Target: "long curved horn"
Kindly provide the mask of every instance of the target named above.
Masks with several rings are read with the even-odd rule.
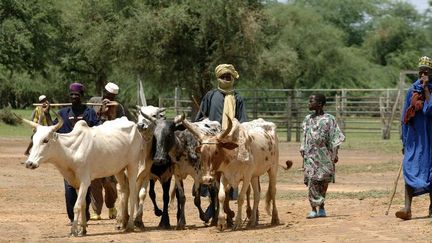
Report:
[[[55,114],[58,120],[58,122],[54,127],[52,131],[55,132],[61,128],[64,122],[61,116],[56,112],[55,113]]]
[[[217,139],[218,137],[218,141],[219,140],[227,136],[231,131],[233,124],[232,120],[231,119],[228,115],[224,114],[227,116],[228,120],[228,126],[224,132],[219,135],[218,135]]]
[[[14,113],[13,113],[17,118],[26,124],[34,128],[38,128],[36,127],[40,125],[37,123],[23,118]]]
[[[176,118],[175,116],[173,120],[175,124],[178,124],[184,121],[185,117],[185,113],[184,112],[180,115],[177,115]]]
[[[144,113],[140,110],[140,114],[145,118],[150,121],[154,123],[158,120],[157,119],[153,117],[149,116],[148,115]]]
[[[194,136],[200,141],[202,141],[204,136],[201,131],[190,122],[186,119],[185,120],[185,115],[183,111],[183,114],[178,119],[176,116],[176,120],[181,121],[183,124],[192,134]]]

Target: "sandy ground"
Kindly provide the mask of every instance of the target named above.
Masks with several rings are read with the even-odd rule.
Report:
[[[235,231],[227,230],[221,233],[214,227],[208,227],[200,221],[191,196],[191,180],[186,181],[187,198],[186,207],[187,229],[181,231],[173,230],[161,230],[157,228],[159,219],[152,214],[150,199],[146,201],[143,220],[146,228],[143,232],[137,230],[131,233],[120,233],[114,229],[115,221],[107,219],[107,209],[103,208],[102,221],[89,221],[88,236],[75,238],[69,236],[70,228],[65,210],[63,180],[59,172],[51,165],[45,164],[34,170],[26,169],[20,162],[26,159],[23,153],[29,140],[20,138],[0,138],[0,242],[176,242],[342,242],[432,242],[432,221],[427,216],[429,196],[415,197],[413,205],[413,220],[403,221],[394,217],[394,212],[402,206],[403,202],[402,180],[399,181],[398,191],[388,216],[385,215],[389,199],[389,193],[395,180],[401,155],[355,150],[341,150],[336,183],[330,184],[326,206],[328,217],[315,219],[305,219],[309,210],[306,187],[302,183],[302,173],[297,170],[301,167],[297,143],[281,143],[280,163],[282,166],[287,158],[295,162],[290,172],[281,169],[278,178],[278,198],[277,203],[281,224],[277,226],[270,226],[271,217],[265,214],[263,199],[260,205],[260,219],[258,228]],[[176,205],[172,205],[170,213],[171,225],[175,226]],[[261,180],[264,193],[266,190],[266,175]],[[237,210],[236,203],[231,201],[231,209]],[[157,187],[160,202],[160,186]]]

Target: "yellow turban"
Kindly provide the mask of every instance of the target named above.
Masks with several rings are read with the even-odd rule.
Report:
[[[215,69],[215,74],[217,78],[218,78],[224,74],[226,73],[230,73],[235,79],[238,79],[239,77],[239,75],[235,69],[233,65],[229,64],[219,64]]]

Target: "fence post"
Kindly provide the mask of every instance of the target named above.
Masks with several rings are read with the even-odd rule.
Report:
[[[163,107],[163,97],[159,96],[158,107],[161,107],[159,108]]]
[[[257,115],[258,111],[258,107],[257,109],[258,98],[257,91],[258,90],[254,89],[253,94],[253,101],[254,99],[253,106],[253,118],[256,119],[259,117]]]
[[[287,123],[287,141],[290,142],[291,140],[291,132],[292,124],[291,120],[292,116],[292,96],[289,94],[288,93],[287,100],[287,115],[286,119]]]
[[[345,125],[342,119],[342,115],[343,111],[342,108],[341,96],[338,94],[336,94],[335,97],[335,101],[336,115],[336,119],[338,123],[341,130],[344,131],[345,129]]]
[[[175,90],[175,98],[174,102],[175,112],[177,116],[179,114],[180,104],[180,93],[181,91],[179,87],[176,87]]]
[[[300,142],[301,130],[301,124],[300,109],[299,101],[302,95],[300,91],[296,90],[295,97],[295,99],[293,103],[294,105],[295,117],[296,123],[295,121],[296,129],[296,142]]]
[[[340,124],[342,131],[345,131],[346,126],[345,122],[345,118],[347,115],[347,101],[348,97],[347,95],[347,91],[346,89],[342,89],[341,94],[340,100],[341,108]]]
[[[389,139],[389,134],[387,134],[388,127],[387,120],[386,103],[388,102],[384,102],[384,99],[387,99],[387,96],[386,98],[382,97],[379,97],[379,107],[382,124],[383,124],[382,129],[382,139]]]

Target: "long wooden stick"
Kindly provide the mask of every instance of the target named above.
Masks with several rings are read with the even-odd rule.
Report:
[[[388,207],[386,213],[385,211],[385,215],[388,215],[392,202],[396,192],[398,181],[400,177],[403,166],[403,160],[402,160],[400,165],[398,173],[396,179],[394,183],[393,190],[391,194]]]
[[[70,106],[73,104],[71,103],[52,103],[48,105],[55,107],[56,106]],[[102,103],[83,103],[83,104],[91,106],[102,106]],[[119,104],[116,102],[112,102],[111,100],[111,102],[106,105],[109,106],[116,106]],[[33,103],[33,106],[41,106],[45,105],[45,103]]]

